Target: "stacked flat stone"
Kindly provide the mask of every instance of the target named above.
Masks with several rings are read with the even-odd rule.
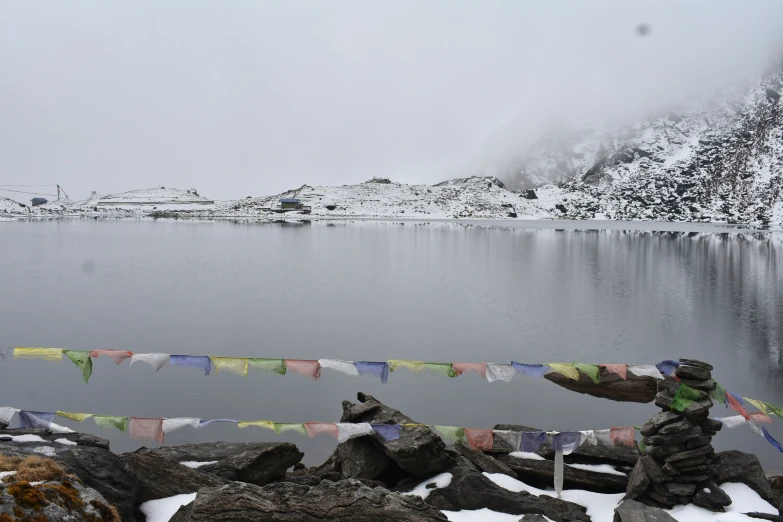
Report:
[[[652,417],[640,430],[647,451],[637,462],[629,479],[626,497],[652,506],[669,508],[675,505],[692,503],[713,511],[723,511],[725,506],[731,504],[731,499],[713,482],[716,475],[715,453],[711,443],[712,437],[722,428],[722,423],[708,418],[711,405],[710,392],[716,389],[716,382],[711,379],[712,366],[704,362],[690,359],[680,359],[680,364],[674,373],[677,378],[669,377],[659,381],[655,404],[663,410]],[[671,406],[679,385],[684,384],[699,392],[700,397],[681,412],[671,411]]]

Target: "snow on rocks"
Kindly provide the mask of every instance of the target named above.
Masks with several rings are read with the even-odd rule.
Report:
[[[430,479],[423,482],[410,491],[402,494],[409,495],[416,495],[425,500],[434,489],[446,487],[450,484],[453,476],[451,473],[446,472],[435,476]]]
[[[146,517],[147,522],[168,522],[180,507],[192,503],[196,496],[196,492],[189,494],[182,494],[164,498],[149,501],[145,502],[140,505],[140,510]]]

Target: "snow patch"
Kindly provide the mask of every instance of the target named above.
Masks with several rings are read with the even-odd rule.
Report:
[[[433,490],[440,488],[447,487],[450,483],[453,477],[453,474],[447,472],[436,476],[421,483],[409,492],[403,493],[405,495],[415,495],[419,496],[423,499],[426,499]],[[436,484],[434,488],[427,488],[427,485],[432,483]]]
[[[218,462],[219,461],[184,461],[179,463],[181,464],[191,468],[198,468],[202,466],[214,464]]]
[[[36,447],[33,451],[33,453],[41,454],[42,455],[52,457],[56,456],[56,453],[54,448],[50,446],[39,446],[41,447]]]
[[[566,466],[573,468],[580,469],[593,472],[611,474],[623,476],[626,476],[627,474],[617,470],[614,466],[607,464],[566,464]]]
[[[193,501],[198,493],[192,493],[190,494],[182,494],[164,498],[148,501],[141,504],[139,508],[146,517],[147,522],[168,522],[171,518],[181,506],[186,505]]]
[[[7,476],[11,476],[16,475],[17,471],[2,471],[4,472],[0,472],[0,479],[1,479]]]
[[[65,445],[78,445],[77,442],[72,441],[64,438],[59,438],[61,439],[56,439],[54,442]]]
[[[22,434],[24,435],[11,436],[11,440],[14,442],[46,442],[44,439],[37,435],[31,434]]]
[[[449,511],[442,511],[449,521],[456,522],[518,522],[522,515],[510,515],[505,513],[497,512],[484,508],[485,509],[473,510]],[[551,522],[551,518],[543,517],[545,521]]]
[[[534,460],[546,460],[541,456],[535,453],[518,451],[517,452],[513,452],[509,454],[512,457],[521,459]]]

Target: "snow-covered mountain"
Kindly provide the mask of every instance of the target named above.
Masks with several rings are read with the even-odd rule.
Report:
[[[561,217],[579,219],[602,216],[612,219],[635,219],[770,224],[783,224],[783,66],[740,95],[720,94],[699,103],[655,114],[643,122],[621,129],[604,132],[585,127],[563,134],[542,136],[507,165],[500,177],[513,189],[531,188],[553,180],[557,185],[543,185],[538,189],[550,199],[560,199],[558,210]]]

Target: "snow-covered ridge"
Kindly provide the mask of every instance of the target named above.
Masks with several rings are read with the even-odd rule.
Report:
[[[98,199],[95,205],[109,207],[123,205],[135,206],[142,205],[155,205],[196,204],[205,205],[214,204],[214,201],[198,195],[195,189],[182,190],[172,188],[160,187],[149,189],[141,189],[115,194],[111,194]]]

